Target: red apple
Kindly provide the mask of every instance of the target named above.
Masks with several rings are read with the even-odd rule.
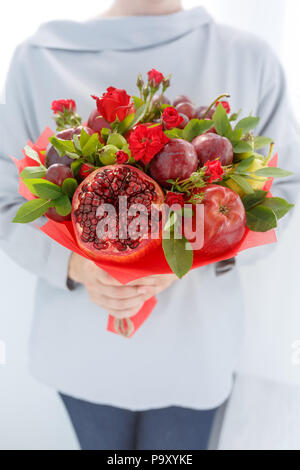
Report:
[[[150,173],[153,179],[166,188],[171,186],[166,182],[170,179],[176,180],[177,179],[183,180],[189,178],[193,172],[197,171],[198,163],[198,158],[195,150],[192,144],[184,140],[178,139],[172,139],[153,159],[150,164]]]
[[[192,143],[197,153],[199,161],[200,167],[203,167],[207,161],[213,161],[219,159],[223,167],[232,164],[234,154],[233,147],[230,141],[226,138],[214,133],[206,133],[195,138]]]
[[[246,215],[244,206],[238,194],[230,189],[219,185],[209,185],[202,189],[196,189],[194,193],[203,193],[204,197],[202,203],[204,206],[204,218],[202,222],[204,223],[204,246],[199,252],[200,255],[208,258],[213,258],[221,255],[236,247],[242,240],[245,234],[246,228]],[[196,221],[193,221],[194,228],[196,225]]]

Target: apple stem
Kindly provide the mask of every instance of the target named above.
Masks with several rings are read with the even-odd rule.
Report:
[[[223,98],[230,98],[230,94],[228,93],[224,93],[214,100],[212,104],[208,107],[204,115],[203,119],[205,119],[210,111],[218,101],[219,101]]]

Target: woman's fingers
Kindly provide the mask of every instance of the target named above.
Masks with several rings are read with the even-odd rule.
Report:
[[[95,278],[104,285],[107,286],[122,286],[122,285],[119,281],[114,278],[109,274],[103,270],[99,268],[95,265],[96,268],[95,273]]]
[[[150,276],[133,281],[129,283],[128,284],[128,285],[141,286],[153,286],[153,287],[167,284],[168,285],[178,279],[176,275],[172,274],[166,274],[164,275],[158,275]]]
[[[114,299],[104,296],[102,296],[102,300],[104,304],[106,309],[111,310],[115,310],[119,311],[126,310],[132,310],[136,309],[141,306],[144,302],[145,300],[144,296],[138,296],[134,298],[124,299]]]
[[[101,307],[108,311],[113,310],[121,311],[124,310],[133,310],[138,308],[144,303],[145,299],[145,295],[137,295],[133,297],[125,298],[113,298],[108,296],[99,290],[96,285],[92,287],[88,289],[88,290],[91,301]]]
[[[131,287],[125,286],[105,286],[105,287],[102,291],[105,296],[114,299],[126,299],[135,298],[138,296],[147,294],[147,289],[143,287],[129,286]]]
[[[109,313],[114,317],[120,319],[129,318],[134,316],[138,313],[142,306],[142,304],[132,311],[132,309],[119,311],[120,310],[110,310]]]

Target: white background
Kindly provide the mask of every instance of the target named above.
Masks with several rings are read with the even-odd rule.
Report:
[[[35,382],[28,374],[26,369],[27,351],[26,347],[30,325],[35,279],[12,263],[4,254],[0,252],[0,306],[0,353],[6,345],[6,365],[0,365],[0,449],[51,449],[76,448],[76,442],[62,406],[53,391]],[[271,258],[241,271],[247,306],[247,330],[244,351],[240,361],[240,372],[289,384],[300,385],[300,364],[292,360],[295,342],[300,340],[299,299],[299,275],[300,257],[297,248],[300,210],[296,209],[292,223]],[[188,8],[202,3],[218,20],[259,34],[269,42],[281,58],[286,69],[295,111],[300,119],[300,65],[298,50],[300,42],[300,2],[296,0],[209,0],[201,2],[189,0],[184,2]],[[80,21],[94,16],[106,8],[110,2],[88,0],[84,2],[53,0],[46,8],[43,2],[31,0],[23,1],[9,0],[2,9],[0,20],[0,55],[1,59],[0,84],[2,88],[9,61],[16,45],[34,32],[40,23],[51,19],[66,18]],[[264,424],[267,433],[272,433],[272,421],[270,417]],[[229,448],[234,439],[229,435],[224,441]],[[300,396],[300,390],[296,386],[293,398]]]

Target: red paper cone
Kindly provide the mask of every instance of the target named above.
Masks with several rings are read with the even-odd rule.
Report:
[[[136,260],[126,263],[119,264],[115,261],[104,260],[99,262],[94,262],[113,277],[123,284],[151,275],[172,273],[163,253],[162,244]],[[274,229],[266,233],[254,232],[247,229],[244,238],[238,246],[217,257],[208,259],[203,259],[200,252],[194,252],[194,260],[192,269],[194,269],[210,264],[236,257],[238,253],[247,249],[277,242]],[[109,315],[107,330],[128,337],[132,336],[150,315],[157,302],[156,298],[153,297],[147,301],[136,315],[128,320],[119,321]],[[84,257],[89,259],[80,248],[77,243],[72,224],[71,222],[58,223],[50,220],[43,226],[38,228],[58,243],[71,251],[75,252]],[[29,143],[30,146],[39,153],[42,161],[44,157],[42,153],[47,147],[49,137],[53,135],[52,129],[46,128],[35,144]],[[27,166],[36,166],[36,162],[26,156],[20,161],[11,156],[18,169],[19,173]],[[28,190],[20,178],[19,192],[24,198],[29,200],[34,197]],[[276,153],[268,165],[276,168],[278,156]],[[270,178],[266,184],[264,189],[269,192],[274,181]]]

